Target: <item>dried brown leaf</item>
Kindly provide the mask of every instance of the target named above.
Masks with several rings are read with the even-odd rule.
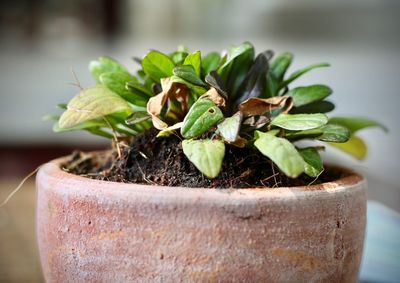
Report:
[[[175,99],[179,101],[183,111],[186,112],[188,107],[188,94],[187,89],[185,85],[170,81],[170,78],[161,79],[162,92],[161,92],[155,96],[150,98],[147,104],[147,112],[151,115],[154,127],[160,130],[167,128],[168,124],[161,120],[160,115],[163,108],[169,99]]]
[[[255,127],[257,129],[267,124],[270,120],[268,117],[264,116],[260,116],[256,118],[255,116],[250,116],[242,123],[245,125],[247,125],[251,127]]]
[[[293,106],[293,102],[291,97],[287,96],[277,96],[273,97],[264,99],[260,98],[250,98],[245,101],[239,105],[239,109],[243,114],[245,116],[263,115],[265,113],[277,109],[284,108],[283,113],[288,113]]]
[[[147,112],[151,115],[153,124],[155,128],[161,130],[169,126],[159,118],[160,113],[168,98],[168,94],[166,92],[162,92],[157,95],[149,99],[148,103],[147,104]]]
[[[219,93],[216,88],[212,87],[207,91],[207,92],[203,94],[200,98],[207,98],[214,102],[217,106],[222,106],[223,108],[226,104],[225,98],[221,95]]]
[[[230,142],[229,144],[233,145],[240,148],[244,148],[247,144],[248,141],[246,139],[239,136],[236,140],[235,142]]]

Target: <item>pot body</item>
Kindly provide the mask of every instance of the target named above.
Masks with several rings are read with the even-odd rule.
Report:
[[[306,187],[267,189],[201,189],[136,185],[92,180],[63,172],[60,168],[60,159],[43,166],[37,175],[37,236],[43,273],[47,282],[302,282],[356,282],[362,253],[366,216],[366,180],[356,173],[335,182]]]

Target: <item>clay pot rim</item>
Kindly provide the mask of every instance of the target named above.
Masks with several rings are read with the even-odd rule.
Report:
[[[91,179],[66,172],[61,169],[61,165],[69,157],[66,156],[53,160],[43,165],[38,172],[38,180],[52,179],[60,182],[67,179],[68,187],[72,190],[77,190],[86,195],[108,194],[113,195],[122,193],[151,196],[155,196],[165,198],[178,198],[182,199],[187,198],[217,199],[229,197],[242,199],[279,198],[285,199],[290,198],[308,197],[312,195],[334,195],[343,193],[348,190],[360,188],[361,183],[366,183],[366,179],[361,175],[349,169],[336,166],[329,166],[349,173],[350,174],[336,181],[308,186],[265,188],[223,189],[207,188],[172,187],[130,183],[124,183]]]

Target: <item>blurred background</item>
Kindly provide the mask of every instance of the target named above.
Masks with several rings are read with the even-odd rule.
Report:
[[[328,161],[350,167],[366,175],[369,182],[369,198],[380,202],[400,212],[399,137],[400,69],[400,2],[396,0],[345,0],[327,1],[305,0],[271,0],[267,1],[213,0],[192,1],[178,0],[71,0],[67,1],[47,0],[1,0],[0,8],[0,200],[4,199],[25,175],[47,160],[70,153],[74,148],[86,150],[108,147],[108,141],[82,133],[54,134],[51,129],[52,125],[41,120],[44,115],[58,113],[55,104],[68,101],[79,90],[68,83],[75,82],[70,69],[75,72],[82,86],[94,85],[87,68],[88,62],[104,54],[113,57],[133,70],[137,67],[130,57],[144,55],[149,48],[170,52],[182,43],[192,50],[220,51],[230,45],[237,45],[246,40],[251,41],[259,52],[270,48],[277,52],[290,51],[296,55],[291,71],[308,64],[328,61],[333,67],[315,71],[299,80],[298,84],[324,83],[334,88],[333,100],[338,107],[331,115],[347,115],[366,116],[378,120],[390,129],[389,135],[375,128],[361,133],[369,145],[370,152],[365,162],[358,162],[330,147],[325,154]],[[36,254],[34,238],[34,186],[31,181],[0,213],[0,282],[38,282],[42,280]]]

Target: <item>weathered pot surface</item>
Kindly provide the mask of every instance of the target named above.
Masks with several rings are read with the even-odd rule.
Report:
[[[306,187],[267,189],[200,189],[152,186],[99,181],[73,175],[60,170],[62,158],[43,166],[37,175],[37,232],[42,268],[47,282],[253,282],[356,282],[362,253],[365,226],[366,200],[366,180],[356,172],[335,182]]]

